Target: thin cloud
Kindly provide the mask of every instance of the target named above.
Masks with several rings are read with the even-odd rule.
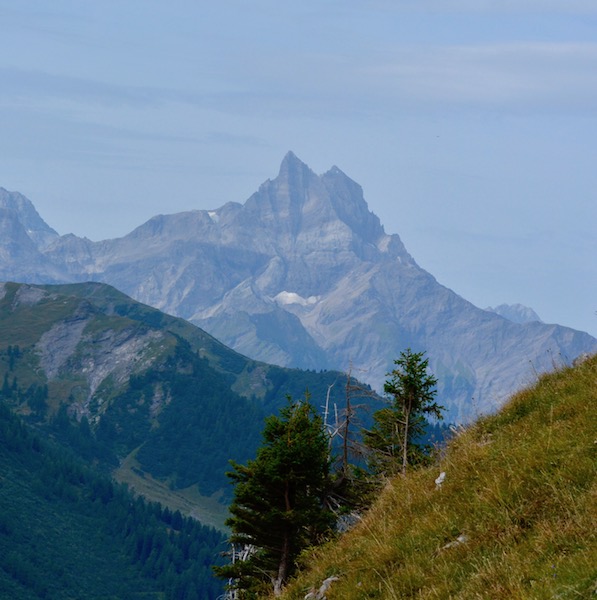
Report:
[[[446,13],[458,13],[467,12],[473,14],[516,14],[532,12],[536,14],[554,13],[559,14],[586,14],[590,15],[597,14],[597,4],[592,0],[545,0],[415,0],[373,0],[367,3],[367,9],[381,9],[395,13],[399,12]],[[357,6],[364,4],[359,0],[351,0],[350,4]],[[338,0],[337,5],[346,5],[345,1]]]
[[[183,88],[132,86],[41,71],[15,68],[0,68],[0,78],[3,82],[1,101],[4,106],[43,105],[44,99],[55,98],[90,106],[146,108],[152,110],[175,109],[177,104],[229,114],[251,114],[273,117],[290,115],[317,118],[343,117],[362,114],[391,114],[398,108],[422,112],[429,110],[462,109],[579,113],[594,114],[597,107],[597,43],[567,43],[518,42],[486,45],[448,45],[386,48],[368,56],[330,54],[314,52],[298,56],[278,55],[260,56],[259,65],[235,66],[204,89],[201,82],[190,82]]]
[[[198,107],[239,114],[253,114],[277,117],[343,118],[358,115],[392,115],[399,109],[423,114],[428,111],[463,110],[575,114],[594,115],[597,107],[597,43],[581,43],[517,42],[486,45],[405,46],[383,49],[369,56],[328,54],[324,52],[303,54],[299,57],[277,56],[261,57],[258,70],[247,69],[245,73],[232,72],[237,89],[230,91],[229,81],[220,81],[221,87],[205,94],[189,91],[172,94],[172,99]]]
[[[49,73],[42,71],[13,68],[0,68],[0,80],[2,80],[2,100],[27,98],[34,99],[53,97],[58,98],[67,98],[72,101],[79,101],[89,103],[142,106],[155,106],[169,96],[168,92],[158,88],[126,86],[89,79]]]
[[[586,111],[593,113],[597,105],[597,79],[593,76],[597,70],[597,44],[559,43],[514,43],[485,46],[448,46],[424,49],[398,50],[391,60],[364,68],[361,75],[371,86],[404,101],[420,102],[426,105],[442,105],[514,110],[533,108],[533,110]]]

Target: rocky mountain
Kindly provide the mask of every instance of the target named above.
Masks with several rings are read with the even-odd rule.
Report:
[[[33,244],[33,246],[41,250],[60,237],[57,232],[48,226],[39,215],[30,201],[21,194],[13,192],[12,193],[0,187],[0,211],[2,224],[8,228],[11,224],[15,229],[11,235],[19,237],[18,241],[24,241],[25,237],[29,239]],[[10,241],[10,238],[3,237],[3,241]]]
[[[64,280],[65,274],[64,270],[45,256],[43,252],[46,247],[54,241],[61,237],[43,221],[29,200],[18,193],[10,193],[0,187],[0,282],[13,279],[26,281],[33,280],[41,276],[44,280],[51,281]]]
[[[487,311],[493,312],[515,323],[543,322],[542,320],[532,308],[531,308],[518,303],[512,305],[502,304],[494,308],[490,307],[486,308]]]
[[[312,369],[331,368],[350,369],[380,390],[393,361],[405,347],[428,352],[431,367],[439,380],[439,397],[453,420],[468,420],[477,413],[495,410],[513,392],[540,372],[552,369],[554,364],[571,361],[577,354],[597,352],[597,340],[585,333],[539,322],[515,323],[494,313],[479,309],[444,286],[417,265],[396,234],[387,234],[376,216],[369,211],[361,187],[335,166],[319,177],[293,154],[288,152],[275,179],[266,181],[244,204],[230,203],[211,211],[201,210],[155,217],[120,239],[93,242],[70,235],[57,238],[49,245],[39,244],[30,236],[30,258],[26,263],[7,258],[0,273],[18,280],[42,282],[95,280],[109,283],[137,300],[192,321],[237,351],[263,361]]]

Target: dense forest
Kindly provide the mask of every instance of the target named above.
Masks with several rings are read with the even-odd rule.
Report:
[[[222,592],[222,584],[212,576],[212,565],[221,562],[220,554],[225,547],[221,533],[159,505],[131,495],[126,487],[117,485],[107,476],[88,467],[68,449],[39,436],[0,401],[0,597],[21,600],[37,598],[59,599],[110,598],[125,599],[162,598],[182,600],[215,600]]]
[[[225,473],[229,459],[246,460],[258,445],[263,418],[263,407],[256,401],[242,397],[232,391],[209,365],[208,361],[195,352],[182,339],[162,368],[148,371],[141,376],[131,376],[128,389],[114,400],[110,411],[101,418],[102,428],[97,435],[98,440],[106,442],[121,455],[129,452],[142,444],[136,456],[142,468],[155,477],[168,480],[174,489],[197,485],[201,494],[208,496],[223,488],[228,489]],[[152,418],[149,398],[160,396],[166,399],[158,415]]]

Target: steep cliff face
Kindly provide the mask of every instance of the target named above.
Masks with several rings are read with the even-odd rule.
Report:
[[[440,401],[447,406],[449,419],[465,420],[498,407],[512,391],[557,363],[571,361],[577,354],[597,352],[597,341],[589,335],[562,327],[534,322],[515,323],[495,313],[479,309],[440,284],[416,264],[397,235],[386,234],[378,218],[369,211],[361,187],[335,166],[319,177],[292,153],[286,154],[277,177],[267,181],[243,204],[229,203],[215,210],[156,216],[123,238],[95,243],[70,236],[54,239],[50,246],[15,237],[15,248],[30,247],[31,258],[17,264],[10,254],[3,262],[17,280],[20,273],[26,281],[103,281],[152,306],[192,321],[243,354],[280,365],[316,369],[358,369],[360,377],[380,389],[393,361],[405,347],[427,351],[431,366],[439,380]]]
[[[19,347],[22,359],[13,375],[24,389],[31,384],[48,383],[57,400],[66,401],[65,396],[70,396],[70,410],[80,418],[84,416],[96,422],[105,408],[104,403],[110,400],[127,387],[130,377],[162,362],[173,343],[167,339],[167,331],[148,328],[143,322],[120,317],[103,311],[85,296],[62,292],[60,287],[43,287],[22,284],[4,283],[0,285],[0,318],[3,334],[0,351],[7,345]]]
[[[120,324],[112,329],[107,322],[105,328],[97,329],[95,321],[97,315],[84,301],[72,315],[56,323],[41,336],[34,349],[48,380],[52,382],[60,379],[81,380],[77,387],[76,402],[71,403],[71,410],[80,419],[83,415],[94,421],[98,420],[104,408],[103,404],[127,386],[131,377],[159,364],[160,358],[169,346],[166,333],[158,330],[145,331],[133,322],[127,325]]]
[[[5,211],[2,221],[6,217],[9,212],[22,227],[24,232],[31,240],[36,248],[42,250],[59,238],[58,233],[46,224],[26,197],[17,192],[10,192],[0,187],[0,210]]]
[[[34,281],[40,274],[50,282],[58,281],[64,278],[65,274],[62,268],[46,257],[43,252],[53,241],[59,239],[59,235],[42,220],[29,200],[20,194],[0,188],[0,281],[5,280]]]

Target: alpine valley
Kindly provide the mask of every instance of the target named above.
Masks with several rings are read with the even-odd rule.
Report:
[[[482,310],[451,291],[418,266],[396,234],[386,234],[378,218],[368,209],[361,187],[335,166],[319,177],[290,151],[283,160],[277,178],[265,182],[244,204],[230,202],[217,209],[156,216],[122,238],[95,242],[71,234],[61,236],[44,222],[26,197],[0,188],[0,280],[47,284],[93,281],[110,284],[136,300],[192,322],[238,352],[260,361],[297,368],[350,370],[379,391],[395,357],[407,347],[428,352],[432,371],[438,379],[438,401],[447,407],[447,420],[467,422],[480,413],[493,412],[516,390],[532,381],[536,374],[572,361],[578,355],[597,352],[597,340],[584,332],[527,318],[508,319],[508,308]]]

